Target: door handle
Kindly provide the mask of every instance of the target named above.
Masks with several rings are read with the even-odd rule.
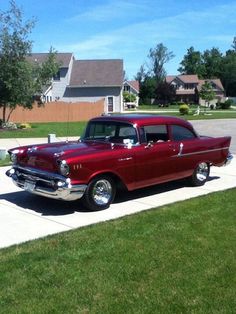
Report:
[[[147,149],[153,147],[153,143],[152,142],[148,142],[146,146],[145,145],[145,149]]]
[[[183,149],[184,145],[181,141],[179,148],[179,151],[178,156],[181,156],[182,154]]]

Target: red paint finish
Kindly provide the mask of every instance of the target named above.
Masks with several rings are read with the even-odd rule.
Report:
[[[50,177],[61,175],[70,179],[70,185],[83,185],[87,186],[92,179],[104,174],[123,184],[128,190],[132,190],[160,183],[192,176],[199,164],[204,163],[210,165],[222,166],[225,162],[229,153],[231,137],[214,138],[198,136],[190,123],[178,118],[165,116],[129,114],[125,115],[102,116],[90,120],[85,131],[84,137],[79,141],[27,146],[9,150],[9,154],[15,154],[16,159],[13,170],[22,171],[18,169],[28,169],[33,172],[42,171],[50,174]],[[68,174],[61,173],[60,166],[63,161],[68,165]]]

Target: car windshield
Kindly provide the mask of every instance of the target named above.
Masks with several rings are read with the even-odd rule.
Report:
[[[104,141],[108,141],[112,143],[129,144],[137,144],[138,141],[137,132],[133,125],[125,123],[118,122],[112,121],[93,121],[88,124],[88,125],[86,129],[85,134],[82,138],[82,141],[89,140]]]

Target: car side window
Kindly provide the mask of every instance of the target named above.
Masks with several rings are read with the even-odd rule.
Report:
[[[149,126],[144,126],[143,131],[143,136],[142,136],[146,143],[151,142],[157,143],[160,142],[168,141],[168,135],[167,126],[165,125],[147,125]]]
[[[196,135],[190,130],[185,127],[177,125],[173,125],[171,126],[172,132],[172,137],[174,141],[181,141],[196,138]]]
[[[123,140],[130,140],[130,143],[135,144],[136,144],[138,140],[136,130],[133,126],[129,126],[123,125],[121,127],[120,125],[118,137],[119,138]]]

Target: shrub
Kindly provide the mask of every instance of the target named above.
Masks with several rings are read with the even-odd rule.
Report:
[[[31,125],[27,123],[21,123],[19,126],[20,129],[30,129],[31,127]]]
[[[189,114],[189,106],[186,104],[181,104],[179,107],[179,111],[181,115],[185,115]]]
[[[220,104],[221,109],[229,109],[234,103],[232,99],[229,99],[227,100],[223,103]]]
[[[14,130],[17,129],[17,125],[15,123],[11,122],[2,122],[1,124],[1,128],[6,129]]]

